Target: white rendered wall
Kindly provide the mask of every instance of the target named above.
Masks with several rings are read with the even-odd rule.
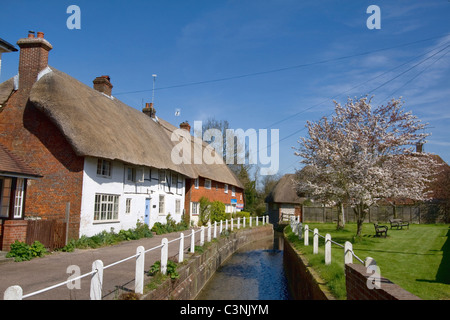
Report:
[[[144,169],[144,183],[139,183],[126,181],[126,165],[118,161],[112,161],[111,177],[102,177],[97,175],[97,158],[85,157],[83,180],[82,198],[80,220],[80,235],[92,236],[103,231],[110,232],[112,227],[116,233],[123,229],[135,228],[138,221],[144,222],[145,208],[145,200],[150,198],[150,216],[149,227],[151,228],[155,222],[166,223],[166,219],[168,214],[177,222],[181,222],[184,206],[185,177],[182,178],[182,188],[177,192],[169,192],[164,186],[159,184],[158,175],[158,170],[154,168],[142,168],[135,167],[137,172]],[[119,195],[119,200],[118,219],[114,221],[100,222],[94,220],[95,194],[104,194]],[[163,214],[159,214],[159,194],[165,195],[165,209]],[[180,213],[175,215],[175,200],[180,199]],[[126,213],[126,199],[131,198],[131,208],[130,213]]]

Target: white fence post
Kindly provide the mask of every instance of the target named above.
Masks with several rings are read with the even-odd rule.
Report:
[[[256,217],[256,226],[260,225],[259,224],[259,219],[258,218],[260,217],[256,216],[255,219]]]
[[[231,231],[235,230],[234,229],[233,217],[232,219],[231,217]]]
[[[237,220],[237,229],[240,229],[240,217],[238,217]]]
[[[190,252],[193,253],[195,252],[195,234],[194,229],[190,230],[192,231],[191,233],[191,237]]]
[[[246,226],[246,217],[243,217],[243,228],[247,227]]]
[[[345,264],[352,264],[353,262],[353,254],[352,243],[348,241],[346,241],[344,245],[344,260]]]
[[[228,230],[228,220],[225,220],[225,230]]]
[[[179,250],[178,263],[182,263],[184,259],[184,235],[185,234],[181,233],[180,234]]]
[[[213,238],[216,239],[217,237],[217,221],[215,221],[214,224]]]
[[[331,264],[331,236],[330,234],[326,234],[325,239],[325,264],[327,265]]]
[[[372,265],[377,265],[376,261],[371,257],[367,257],[364,261],[364,265],[366,268]]]
[[[167,238],[163,238],[161,244],[162,242],[161,255],[161,273],[165,275],[167,272],[168,253],[168,240]]]
[[[318,229],[316,228],[314,229],[313,244],[313,254],[317,254],[318,252],[318,240],[319,242]]]
[[[308,246],[309,244],[309,226],[307,225],[305,225],[304,243],[305,246]]]
[[[219,233],[221,236],[223,229],[223,222],[224,221],[220,220],[220,224]]]
[[[204,244],[204,230],[205,230],[204,226],[201,226],[200,239],[200,246],[203,246]]]
[[[90,289],[90,299],[93,300],[101,300],[102,298],[102,293],[103,271],[103,263],[101,260],[97,260],[93,262],[92,267],[92,271],[94,271],[94,274],[92,275]]]
[[[145,248],[142,246],[138,246],[136,252],[137,256],[136,258],[135,279],[135,293],[143,294],[144,278],[145,253]]]
[[[252,226],[252,218],[254,218],[250,216],[249,219],[249,225],[251,229]]]
[[[23,293],[23,289],[19,286],[15,285],[7,288],[4,293],[4,297],[3,300],[22,300]]]
[[[210,242],[211,242],[211,224],[212,223],[208,222],[207,233],[207,241]]]

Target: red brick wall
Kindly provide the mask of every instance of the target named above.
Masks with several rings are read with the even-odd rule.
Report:
[[[66,203],[71,202],[71,210],[69,232],[69,238],[78,238],[80,217],[82,184],[84,158],[76,155],[57,127],[41,112],[34,107],[28,100],[29,90],[21,88],[11,96],[7,104],[3,106],[0,116],[0,142],[20,157],[39,174],[44,178],[28,181],[25,203],[25,216],[38,216],[44,219],[53,219],[64,220]]]
[[[10,245],[17,241],[25,242],[26,240],[27,222],[29,221],[23,220],[5,220],[1,226],[2,228],[2,239],[1,250],[6,251],[10,251]]]
[[[380,277],[379,288],[374,288],[370,289],[366,282],[370,276],[372,281],[373,275],[371,272],[367,273],[367,268],[359,264],[348,264],[345,266],[346,280],[347,300],[419,300],[421,299],[383,277]]]
[[[228,184],[228,193],[225,193],[225,184],[211,180],[211,189],[205,189],[205,178],[201,177],[199,179],[199,188],[196,190],[193,179],[186,179],[186,187],[185,208],[186,212],[190,215],[190,202],[198,202],[203,196],[209,199],[209,201],[220,201],[226,204],[230,204],[232,199],[237,199],[237,203],[244,203],[244,197],[243,190],[235,186],[235,196],[232,196],[232,186]],[[217,191],[216,188],[216,183],[217,185]]]

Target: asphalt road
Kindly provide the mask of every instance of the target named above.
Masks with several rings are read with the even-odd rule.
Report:
[[[12,262],[0,264],[0,300],[3,299],[3,294],[8,287],[14,285],[20,285],[25,295],[68,280],[69,276],[73,275],[73,271],[68,272],[68,267],[74,265],[79,267],[80,275],[87,273],[92,270],[92,265],[95,260],[102,260],[104,266],[129,257],[135,255],[138,246],[143,246],[146,250],[160,245],[163,238],[170,240],[180,237],[180,232],[161,235],[156,235],[151,238],[123,242],[117,245],[94,249],[77,249],[73,252],[56,252],[41,258],[36,258],[30,261],[18,262]],[[115,299],[122,292],[129,290],[134,291],[135,265],[135,258],[133,258],[104,270],[103,277],[103,300]],[[90,300],[90,283],[91,275],[81,279],[79,288],[69,289],[66,285],[26,298],[26,300]],[[147,271],[154,262],[161,259],[161,250],[157,249],[145,253],[145,270]],[[178,256],[179,246],[179,241],[169,242],[169,258]],[[189,250],[191,230],[186,230],[184,243],[185,253]],[[199,242],[200,233],[195,233],[196,244]]]

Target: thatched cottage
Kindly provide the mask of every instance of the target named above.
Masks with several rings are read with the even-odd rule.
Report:
[[[280,222],[287,221],[294,217],[299,218],[302,222],[302,205],[306,198],[300,197],[297,194],[295,188],[295,174],[286,174],[277,183],[265,199],[270,222],[276,224]]]
[[[157,117],[153,105],[147,105],[142,112],[123,103],[113,96],[111,80],[108,76],[101,76],[94,79],[92,88],[48,65],[48,55],[53,46],[44,38],[43,32],[35,37],[33,33],[17,42],[20,49],[19,75],[0,84],[0,143],[17,155],[42,178],[28,181],[25,218],[34,217],[45,219],[65,219],[66,205],[70,202],[69,238],[77,238],[81,235],[92,235],[112,228],[116,231],[134,227],[139,220],[152,226],[157,221],[164,223],[168,214],[177,221],[181,220],[183,212],[189,213],[193,204],[186,194],[191,182],[197,179],[208,179],[215,182],[232,186],[242,192],[242,185],[225,164],[190,164],[193,162],[174,163],[171,158],[174,147],[183,139],[194,148],[194,143],[176,132],[178,128]]]

